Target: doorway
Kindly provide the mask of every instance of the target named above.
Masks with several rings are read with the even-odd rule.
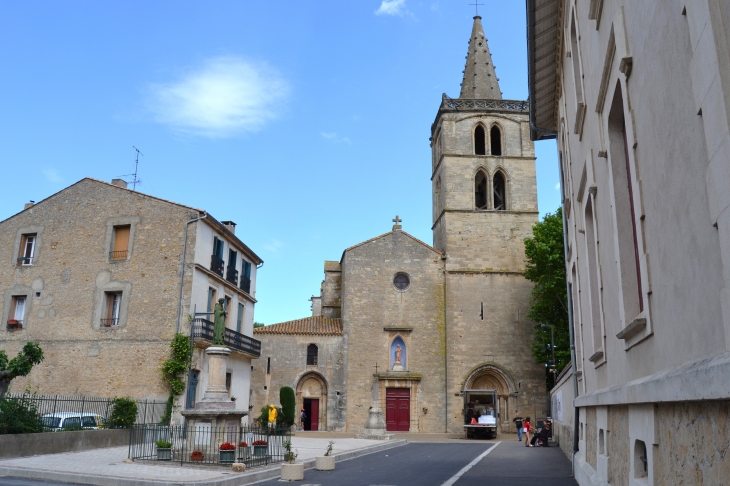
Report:
[[[410,389],[406,388],[388,388],[386,391],[386,427],[387,431],[399,431],[408,432],[410,429]]]
[[[305,398],[304,401],[303,406],[306,416],[303,422],[302,426],[304,430],[319,431],[319,399],[311,399]]]

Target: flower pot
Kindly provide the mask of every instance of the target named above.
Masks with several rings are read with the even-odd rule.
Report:
[[[222,463],[231,463],[235,462],[235,450],[219,450],[219,462]]]
[[[330,455],[328,456],[316,456],[315,469],[322,471],[329,471],[335,469],[335,457]]]
[[[300,481],[304,479],[304,463],[283,463],[281,466],[281,481]]]
[[[171,461],[172,459],[172,455],[171,448],[157,448],[157,459],[161,461]]]
[[[202,462],[204,459],[204,455],[191,455],[190,457],[190,461],[195,462]]]
[[[267,455],[267,453],[268,445],[255,445],[253,446],[254,450],[254,456],[258,457],[262,457]]]

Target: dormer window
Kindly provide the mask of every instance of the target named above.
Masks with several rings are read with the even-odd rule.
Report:
[[[33,263],[36,242],[37,238],[37,234],[23,234],[21,237],[21,241],[19,255],[16,263],[20,266],[25,266],[32,265]]]
[[[501,130],[496,125],[491,128],[490,133],[490,141],[491,155],[496,156],[502,156],[502,149]]]
[[[474,139],[475,155],[486,155],[486,136],[484,128],[482,125],[477,125],[477,126],[474,132]]]

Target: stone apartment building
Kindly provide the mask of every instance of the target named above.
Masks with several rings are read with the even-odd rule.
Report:
[[[533,140],[557,138],[566,233],[566,264],[575,350],[571,369],[552,392],[560,443],[574,459],[575,475],[580,485],[727,485],[730,472],[728,413],[730,406],[730,2],[723,0],[665,0],[657,3],[633,0],[527,0],[530,109]]]
[[[430,176],[433,199],[433,247],[404,232],[397,216],[392,231],[345,249],[340,260],[325,262],[325,276],[320,296],[313,298],[313,317],[254,329],[254,335],[262,341],[262,357],[254,362],[252,400],[256,408],[278,400],[278,389],[284,385],[295,388],[298,408],[308,411],[307,428],[361,432],[367,419],[375,387],[388,430],[422,432],[462,432],[466,401],[480,400],[479,408],[493,407],[500,412],[500,431],[515,432],[510,419],[516,411],[542,418],[547,414],[544,368],[536,363],[524,344],[532,341],[534,323],[526,320],[532,286],[524,277],[524,241],[538,217],[534,149],[530,136],[527,102],[503,100],[479,16],[473,22],[460,97],[443,96],[431,132],[432,161],[424,170]]]
[[[235,235],[235,223],[218,221],[206,212],[127,189],[124,182],[117,179],[111,184],[86,178],[37,203],[26,204],[25,209],[0,223],[0,242],[4,263],[0,268],[0,289],[2,296],[1,347],[12,356],[28,341],[38,341],[46,357],[26,378],[12,381],[10,391],[21,392],[27,387],[42,394],[57,394],[167,399],[169,388],[162,382],[160,367],[169,354],[169,344],[175,333],[193,334],[196,347],[188,389],[175,406],[192,408],[205,389],[207,377],[204,350],[212,340],[212,324],[207,313],[218,298],[223,298],[228,311],[226,343],[233,351],[228,363],[228,386],[238,408],[248,409],[251,359],[259,356],[260,343],[252,338],[257,268],[263,261]]]

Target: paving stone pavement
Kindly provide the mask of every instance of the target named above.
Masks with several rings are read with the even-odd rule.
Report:
[[[197,467],[189,465],[174,467],[174,464],[159,465],[152,461],[124,462],[128,454],[128,446],[92,450],[0,460],[0,475],[14,476],[13,471],[47,473],[35,475],[40,479],[52,479],[54,473],[67,473],[72,475],[89,476],[100,478],[153,481],[179,483],[195,483],[229,479],[234,476],[274,469],[278,471],[279,465],[255,468],[243,473],[233,473],[230,467],[218,466]],[[292,449],[298,454],[297,462],[304,462],[324,453],[330,440],[335,440],[333,454],[338,455],[389,443],[382,441],[348,438],[314,438],[292,437]]]

